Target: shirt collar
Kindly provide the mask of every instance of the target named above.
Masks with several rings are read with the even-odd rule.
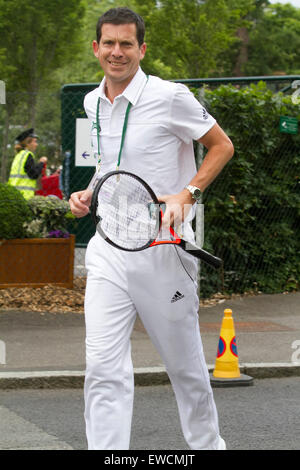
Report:
[[[129,84],[120,96],[125,96],[126,100],[130,102],[134,105],[136,104],[142,92],[147,81],[146,75],[139,66],[139,68]],[[108,100],[105,93],[105,82],[106,80],[104,76],[99,86],[99,95],[101,99]]]

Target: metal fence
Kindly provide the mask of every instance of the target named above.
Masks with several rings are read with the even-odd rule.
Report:
[[[201,269],[201,294],[207,296],[219,291],[241,292],[260,288],[256,279],[263,275],[273,276],[274,264],[266,262],[265,247],[256,247],[257,253],[251,257],[244,249],[251,237],[252,242],[260,220],[265,220],[268,236],[276,236],[276,224],[283,224],[288,220],[288,227],[283,244],[289,245],[289,229],[299,234],[299,208],[295,207],[299,193],[299,178],[295,179],[299,171],[299,160],[292,157],[300,154],[299,135],[279,131],[279,122],[277,131],[280,135],[276,152],[272,149],[273,158],[267,158],[267,151],[259,158],[253,159],[248,149],[255,148],[260,129],[249,129],[245,132],[241,131],[242,139],[240,137],[235,159],[242,155],[251,163],[253,175],[264,175],[268,188],[269,194],[265,194],[255,210],[249,210],[249,224],[246,230],[234,223],[237,208],[232,186],[228,182],[239,176],[233,173],[233,167],[229,164],[205,193],[204,202],[205,215],[204,230],[205,247],[222,257],[224,261],[224,268],[219,272],[213,272],[203,265]],[[94,169],[84,160],[89,154],[88,145],[89,135],[87,135],[87,149],[81,146],[80,150],[81,160],[78,165],[78,150],[76,146],[80,135],[79,124],[82,125],[86,117],[83,107],[84,96],[98,85],[94,84],[65,85],[59,94],[44,94],[40,96],[35,117],[36,126],[41,134],[41,147],[51,152],[57,164],[62,163],[63,169],[61,182],[65,198],[69,197],[72,192],[85,188],[93,175]],[[283,76],[279,77],[253,77],[210,79],[178,80],[194,90],[200,101],[210,108],[205,92],[205,85],[209,89],[217,89],[223,85],[230,84],[238,88],[264,81],[272,92],[282,91],[288,94],[297,93],[292,87],[300,78],[296,76]],[[12,143],[19,129],[25,127],[28,119],[20,103],[19,112],[6,117],[4,107],[0,108],[0,142],[2,154],[6,154],[7,169],[13,156]],[[84,259],[86,245],[95,231],[89,216],[76,221],[71,230],[76,235],[75,276],[85,276]],[[283,165],[286,158],[286,177],[295,185],[291,195],[296,202],[288,205],[279,200],[270,189],[273,183],[277,191],[281,184],[275,176],[279,165]],[[244,118],[238,115],[233,115],[229,112],[215,116],[219,123],[232,138],[235,145],[235,138],[231,131],[233,123]],[[293,280],[299,264],[299,252],[295,254],[295,244],[290,255],[294,258],[292,271],[286,276],[291,278],[291,286],[296,286],[298,280]],[[199,146],[195,146],[195,157],[199,167],[205,151]],[[214,217],[216,207],[219,211],[223,201],[231,201],[231,206],[224,204],[224,217]],[[11,101],[22,103],[22,97],[11,97],[7,93],[7,104]],[[295,101],[295,116],[299,115],[300,105]],[[245,187],[243,197],[247,200],[248,193],[251,188]],[[7,149],[8,142],[12,148]],[[242,166],[239,171],[243,172]]]
[[[236,210],[232,187],[228,182],[238,175],[231,175],[232,167],[228,165],[217,179],[205,193],[204,204],[205,219],[204,228],[204,238],[207,248],[220,255],[224,261],[224,269],[217,273],[212,272],[204,264],[201,269],[201,291],[204,296],[220,291],[239,292],[262,289],[273,290],[259,280],[260,276],[273,276],[274,263],[268,263],[264,247],[256,247],[256,256],[250,256],[244,248],[247,244],[247,237],[253,239],[258,222],[265,218],[269,233],[265,236],[273,236],[269,231],[276,230],[276,224],[288,220],[293,230],[299,231],[299,213],[293,204],[288,206],[280,201],[274,203],[271,193],[263,195],[264,203],[249,211],[249,224],[246,231],[234,222],[234,214],[216,219],[213,215],[218,198],[225,200],[231,199],[232,207],[224,207],[224,212]],[[76,120],[84,118],[83,101],[85,94],[95,88],[96,84],[83,84],[63,86],[61,97],[62,107],[62,149],[66,157],[64,163],[64,186],[66,195],[86,187],[95,169],[87,166],[76,166],[75,150]],[[256,160],[252,158],[250,149],[254,149],[257,142],[259,129],[242,129],[235,160],[243,155],[247,156],[258,184],[258,175],[263,175],[269,182],[268,192],[274,181],[274,187],[281,184],[274,175],[286,156],[286,172],[291,181],[295,181],[295,172],[297,172],[297,162],[293,160],[292,155],[299,155],[299,138],[295,135],[279,131],[279,122],[274,124],[280,138],[277,143],[277,149],[271,148],[272,156],[267,151]],[[293,87],[300,77],[296,76],[274,77],[250,77],[211,79],[178,80],[191,88],[206,106],[210,106],[206,99],[205,88],[216,89],[223,85],[232,85],[239,88],[263,81],[273,93],[282,92],[287,94],[296,93]],[[86,217],[77,222],[76,233],[77,247],[83,250],[78,255],[78,266],[84,266],[84,249],[94,230],[90,218]],[[235,139],[232,133],[233,124],[245,117],[231,114],[229,109],[228,112],[215,116],[219,123],[232,138],[235,145]],[[295,259],[294,268],[288,277],[291,281],[291,287],[296,286],[296,266],[299,262],[299,255],[294,254]],[[204,155],[202,146],[195,146],[195,157],[199,166]],[[295,103],[294,116],[299,115],[300,106]],[[294,189],[295,195],[299,188],[299,184]],[[244,198],[247,198],[247,189],[245,187]],[[82,155],[88,155],[85,150]]]
[[[207,246],[223,259],[224,265],[220,273],[212,272],[203,264],[200,289],[205,296],[216,292],[275,292],[299,288],[300,270],[300,185],[299,177],[300,157],[300,142],[298,130],[298,120],[300,116],[300,105],[294,88],[296,77],[282,83],[279,77],[264,80],[274,95],[266,102],[262,101],[261,105],[268,109],[262,110],[256,122],[256,126],[251,127],[248,122],[254,123],[246,100],[241,102],[237,114],[231,112],[227,102],[217,107],[216,117],[221,125],[231,137],[235,145],[235,156],[204,194],[205,216],[205,238]],[[281,98],[275,94],[279,91],[294,95],[287,106],[277,105],[283,115],[276,110],[276,101],[282,103]],[[208,106],[208,110],[215,111],[213,101],[204,94],[203,99]],[[254,114],[260,107],[258,92],[252,109]],[[233,84],[240,86],[249,85],[244,79],[237,79]],[[213,81],[220,91],[219,81]]]

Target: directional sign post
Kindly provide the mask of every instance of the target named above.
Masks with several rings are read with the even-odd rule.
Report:
[[[96,163],[93,150],[91,146],[91,139],[90,135],[91,131],[91,123],[88,119],[76,118],[76,132],[75,155],[75,166],[78,167],[82,166],[87,167],[94,167]]]
[[[296,134],[298,133],[298,119],[294,117],[282,116],[280,116],[280,118],[279,129],[281,133]]]

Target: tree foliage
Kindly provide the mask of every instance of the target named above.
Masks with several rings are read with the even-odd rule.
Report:
[[[53,76],[55,70],[63,65],[67,61],[71,62],[73,57],[80,52],[81,40],[80,30],[85,8],[84,0],[57,0],[53,3],[46,0],[9,0],[0,0],[1,19],[0,24],[0,50],[2,54],[0,58],[0,72],[6,83],[7,91],[18,92],[22,91],[27,93],[24,97],[28,104],[29,122],[34,124],[36,97],[40,89],[54,85]]]
[[[268,0],[86,0],[58,0],[51,2],[44,0],[9,0],[0,0],[0,78],[6,82],[7,91],[26,91],[28,95],[37,93],[40,89],[53,88],[66,82],[85,82],[98,81],[102,75],[92,50],[92,41],[95,37],[95,28],[98,17],[111,7],[126,5],[138,11],[144,18],[146,25],[146,40],[148,48],[143,64],[144,69],[149,73],[157,74],[165,78],[192,78],[212,76],[233,75],[242,50],[244,57],[242,61],[242,74],[269,74],[279,70],[289,73],[295,73],[300,67],[300,10],[289,5],[276,4],[271,6]]]
[[[92,49],[92,41],[95,37],[95,28],[98,17],[109,8],[119,6],[128,6],[141,14],[145,21],[147,52],[142,64],[144,71],[167,79],[182,78],[195,78],[212,76],[255,75],[271,74],[280,70],[295,74],[299,68],[298,26],[300,10],[289,5],[269,5],[269,0],[104,0],[87,0],[88,7],[83,20],[83,52],[76,66],[72,68],[67,64],[56,75],[62,82],[89,82],[98,81],[102,78],[103,73],[94,57]]]
[[[249,33],[249,58],[244,68],[244,73],[247,75],[255,74],[264,75],[270,75],[276,72],[280,72],[284,74],[296,74],[300,73],[300,8],[296,8],[288,4],[285,5],[279,4],[270,5],[264,9],[263,13],[251,27]]]
[[[19,128],[34,126],[42,138],[37,152],[38,156],[46,154],[56,166],[60,159],[60,111],[59,92],[62,85],[69,83],[99,82],[104,75],[92,51],[97,19],[110,7],[127,6],[140,13],[145,21],[147,50],[142,66],[145,72],[167,79],[253,75],[271,75],[275,73],[297,74],[300,70],[300,10],[289,5],[270,5],[268,0],[57,0],[53,2],[46,0],[0,0],[0,80],[6,81],[7,105],[0,108],[0,143],[2,162],[2,181],[6,180],[7,171],[14,152],[8,152],[8,144],[12,145]]]
[[[203,3],[196,0],[162,0],[157,3],[152,1],[152,8],[148,8],[145,16],[147,32],[148,54],[152,59],[146,57],[143,64],[149,73],[147,59],[151,65],[156,62],[162,64],[168,74],[173,78],[194,78],[221,75],[224,61],[223,55],[237,41],[236,30],[243,17],[251,8],[251,3],[243,0],[232,0],[228,3],[224,0],[207,0]],[[136,0],[137,9],[143,14],[145,10],[144,1]]]
[[[59,85],[56,76],[56,71],[67,62],[72,68],[72,62],[80,52],[82,43],[81,28],[85,10],[85,0],[57,0],[53,2],[46,0],[0,0],[0,79],[5,80],[7,93],[7,103],[3,113],[5,122],[3,126],[1,157],[1,180],[6,181],[7,171],[13,155],[8,155],[8,150],[10,143],[15,138],[10,131],[15,117],[17,127],[35,127],[37,120],[37,105],[40,97],[46,90],[57,89]],[[57,121],[56,134],[58,134],[58,120],[53,113],[48,124]],[[49,106],[45,105],[44,112],[48,112]]]

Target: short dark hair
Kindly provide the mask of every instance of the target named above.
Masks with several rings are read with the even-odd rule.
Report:
[[[130,9],[126,7],[119,7],[117,8],[113,8],[104,13],[98,20],[96,28],[96,32],[97,42],[99,44],[101,37],[101,29],[103,24],[108,23],[117,25],[122,24],[129,24],[134,23],[136,26],[136,36],[140,47],[144,43],[145,27],[144,21],[141,16],[136,13]]]

